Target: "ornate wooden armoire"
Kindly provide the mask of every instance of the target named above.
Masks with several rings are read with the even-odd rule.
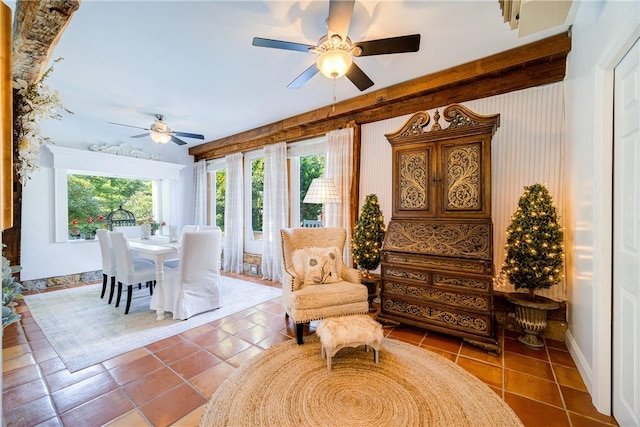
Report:
[[[461,337],[471,344],[477,345],[491,352],[500,353],[500,348],[495,335],[493,301],[493,264],[491,202],[491,139],[499,125],[499,114],[488,116],[478,115],[461,105],[453,104],[444,109],[443,116],[449,126],[443,129],[439,123],[439,111],[435,112],[431,130],[425,130],[431,119],[427,112],[417,112],[398,131],[385,135],[392,146],[393,170],[393,211],[382,248],[381,267],[381,311],[378,319],[384,322],[397,322]]]

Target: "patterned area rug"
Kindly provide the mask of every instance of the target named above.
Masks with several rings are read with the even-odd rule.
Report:
[[[149,310],[150,297],[147,289],[134,290],[130,311],[128,315],[124,315],[124,303],[122,300],[119,308],[115,308],[115,301],[109,306],[107,297],[100,299],[101,285],[92,285],[46,293],[25,296],[25,301],[34,319],[48,340],[55,349],[69,370],[73,372],[96,364],[132,350],[230,315],[282,295],[280,289],[228,277],[222,275],[220,288],[222,303],[220,308],[194,316],[187,320],[173,320],[169,313],[163,321],[157,321],[155,311]]]
[[[432,352],[395,340],[384,338],[378,365],[374,363],[372,353],[360,349],[344,348],[334,356],[332,370],[328,371],[325,360],[321,357],[319,340],[314,334],[300,347],[292,340],[275,346],[253,358],[232,373],[218,389],[207,406],[201,420],[201,426],[427,426],[522,426],[521,422],[508,405],[484,383],[454,363]]]

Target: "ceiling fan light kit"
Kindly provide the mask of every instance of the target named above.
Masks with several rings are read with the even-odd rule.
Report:
[[[150,132],[132,136],[132,138],[140,138],[148,136],[155,142],[159,144],[165,144],[172,141],[178,145],[185,145],[188,143],[176,137],[179,136],[204,140],[204,135],[184,132],[172,131],[164,121],[164,115],[160,114],[154,114],[155,118],[156,118],[153,124],[151,124],[149,128],[147,128],[112,122],[108,122],[111,124],[146,130]]]
[[[362,52],[359,47],[350,45],[352,44],[348,36],[344,42],[339,35],[334,35],[330,37],[325,36],[320,40],[321,44],[318,47],[310,49],[314,52],[319,54],[316,64],[321,73],[327,77],[335,79],[345,75],[353,63],[353,55],[358,55]]]
[[[157,143],[162,144],[168,143],[171,139],[171,135],[170,134],[157,132],[152,130],[150,133],[150,136],[153,141]]]

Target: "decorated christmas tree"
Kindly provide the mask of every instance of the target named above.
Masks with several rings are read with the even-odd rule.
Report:
[[[354,260],[360,269],[368,271],[376,269],[380,262],[380,250],[385,234],[384,218],[381,211],[376,194],[369,194],[366,197],[354,230],[351,247]]]
[[[529,290],[529,299],[535,300],[535,290],[549,288],[561,281],[563,268],[563,232],[560,226],[556,209],[548,189],[543,184],[534,184],[526,188],[518,203],[518,208],[511,218],[511,222],[507,229],[505,246],[506,256],[502,271],[517,289],[525,288]]]

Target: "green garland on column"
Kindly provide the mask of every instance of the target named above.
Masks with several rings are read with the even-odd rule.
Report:
[[[506,256],[502,271],[517,289],[524,288],[528,289],[530,299],[535,299],[534,291],[538,289],[546,289],[558,283],[562,277],[564,256],[563,245],[563,233],[552,198],[547,188],[541,184],[534,184],[526,188],[518,203],[518,208],[511,218],[511,222],[507,229],[505,246]]]
[[[376,194],[369,194],[366,197],[357,222],[354,231],[351,245],[353,258],[360,269],[369,271],[377,268],[380,262],[380,251],[385,233],[384,219],[379,204]]]

